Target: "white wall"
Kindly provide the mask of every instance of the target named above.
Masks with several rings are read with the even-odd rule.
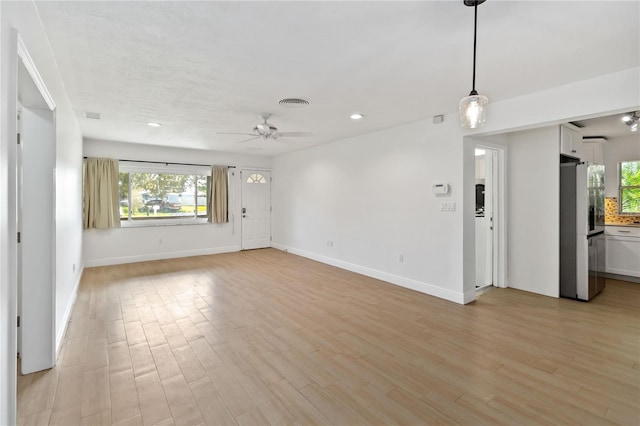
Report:
[[[274,246],[321,261],[363,273],[460,303],[467,303],[475,299],[475,210],[474,142],[472,137],[494,135],[631,110],[640,106],[639,68],[636,68],[491,104],[486,127],[478,132],[461,132],[455,113],[446,115],[444,124],[436,125],[427,120],[276,157],[274,161],[273,201],[274,205]],[[452,184],[452,195],[447,198],[435,198],[431,192],[431,184],[445,182]],[[553,231],[542,235],[545,247],[558,246],[558,234]],[[530,290],[544,294],[555,295],[550,287],[557,284],[557,272],[550,283]],[[456,201],[456,212],[441,212],[439,208],[440,201]],[[557,202],[548,206],[547,223],[558,213]],[[519,271],[508,271],[508,282],[513,277],[519,283]],[[557,256],[551,251],[545,264],[550,265]],[[558,145],[552,159],[557,165],[559,150]],[[525,261],[520,259],[511,266],[516,268]],[[397,261],[400,254],[404,254],[404,263]],[[327,241],[333,241],[333,247],[327,246]]]
[[[632,133],[630,132],[628,136],[613,138],[604,144],[603,151],[605,170],[605,197],[618,197],[618,162],[623,161],[633,161],[640,160],[640,133]]]
[[[84,231],[84,260],[86,266],[95,266],[227,252],[240,250],[240,177],[239,170],[243,168],[254,168],[271,169],[271,159],[267,157],[244,155],[207,151],[164,147],[87,139],[84,143],[84,156],[99,157],[144,161],[162,161],[201,164],[236,165],[236,170],[232,169],[230,177],[229,224],[168,225],[149,227],[131,227],[111,229],[93,229]]]
[[[75,289],[81,275],[82,234],[81,229],[81,163],[82,141],[79,127],[67,96],[45,33],[42,27],[36,10],[32,2],[0,2],[0,128],[2,142],[0,146],[0,193],[2,197],[0,213],[0,333],[0,424],[15,424],[16,344],[16,280],[15,175],[16,93],[16,73],[17,67],[16,40],[11,31],[15,29],[19,33],[56,105],[56,233],[57,237],[56,286],[56,332],[59,339],[66,324],[65,315],[69,311],[75,297]],[[75,262],[76,270],[71,269]]]
[[[554,297],[559,297],[559,126],[551,126],[538,129],[517,132],[509,135],[509,149],[507,159],[507,177],[509,184],[507,195],[508,224],[508,251],[507,255],[508,285],[510,287]]]
[[[273,189],[274,217],[274,246],[436,295],[449,300],[463,301],[460,289],[454,285],[462,281],[462,271],[454,260],[461,256],[461,210],[446,212],[439,210],[441,201],[461,202],[461,144],[451,143],[451,136],[460,133],[458,122],[448,120],[438,125],[422,122],[395,128],[279,157],[274,160]],[[434,183],[447,183],[451,185],[450,197],[437,197],[431,192]],[[398,261],[402,253],[404,262]]]

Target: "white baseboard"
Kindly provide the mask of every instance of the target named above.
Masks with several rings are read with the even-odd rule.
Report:
[[[189,250],[168,252],[154,253],[139,255],[118,257],[84,260],[87,267],[105,266],[148,261],[197,256],[226,253],[240,251],[241,247],[237,244],[232,246]]]
[[[606,273],[610,273],[612,274],[629,276],[634,277],[640,277],[640,274],[636,271],[622,269],[607,267],[606,269]]]
[[[84,270],[84,265],[81,265],[79,272],[78,277],[75,283],[69,300],[62,319],[62,327],[59,327],[56,336],[56,360],[57,360],[66,331],[70,318],[76,299],[78,290],[82,277]]]
[[[343,261],[276,243],[272,243],[272,247],[284,251],[353,272],[416,291],[443,299],[460,304],[464,304],[472,302],[475,298],[475,291],[464,293],[455,292],[441,287],[377,270],[375,269]]]

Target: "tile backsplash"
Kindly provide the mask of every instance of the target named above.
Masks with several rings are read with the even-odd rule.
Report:
[[[640,216],[618,215],[618,202],[616,197],[605,197],[605,224],[632,224],[640,222]]]

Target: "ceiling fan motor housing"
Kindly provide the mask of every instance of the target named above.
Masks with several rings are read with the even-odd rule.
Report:
[[[258,124],[253,130],[256,134],[263,136],[269,136],[273,135],[277,132],[277,128],[274,126],[270,124],[265,122],[265,123]]]

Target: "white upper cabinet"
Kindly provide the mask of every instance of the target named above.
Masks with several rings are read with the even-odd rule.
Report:
[[[582,136],[578,128],[570,125],[560,125],[560,153],[569,156],[582,159],[583,151],[582,153],[583,147]]]
[[[582,147],[582,154],[581,160],[589,163],[590,164],[604,164],[604,157],[603,153],[604,143],[600,142],[583,142]]]

